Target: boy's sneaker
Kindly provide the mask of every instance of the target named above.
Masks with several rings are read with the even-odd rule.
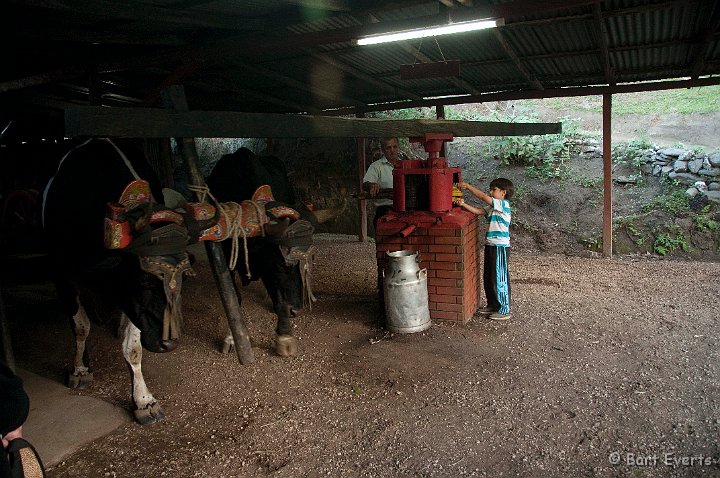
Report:
[[[479,309],[478,313],[485,315],[488,315],[493,313],[497,311],[497,310],[491,307],[487,306],[480,309]]]
[[[502,314],[498,312],[494,312],[489,315],[489,318],[492,320],[501,321],[505,321],[511,319],[512,315],[510,313],[506,314]]]

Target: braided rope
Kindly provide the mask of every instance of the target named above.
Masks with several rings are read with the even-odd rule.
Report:
[[[231,240],[231,254],[227,264],[230,270],[235,269],[239,253],[239,236],[242,235],[243,239],[244,256],[247,279],[252,277],[249,264],[249,254],[247,244],[247,234],[245,230],[242,226],[242,206],[236,202],[220,203],[212,194],[207,186],[201,186],[189,185],[188,188],[193,192],[197,194],[199,202],[205,202],[208,196],[221,212],[226,222],[228,229],[228,235]],[[261,219],[264,208],[258,201],[250,201],[256,210],[261,233],[264,238],[265,234],[264,229],[262,226]],[[232,220],[229,211],[233,209],[238,210],[235,216]]]

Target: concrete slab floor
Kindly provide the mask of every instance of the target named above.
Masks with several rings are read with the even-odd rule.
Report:
[[[124,424],[132,422],[130,414],[125,410],[95,398],[77,395],[70,389],[58,383],[19,368],[16,373],[22,378],[25,389],[30,399],[30,409],[29,416],[23,427],[23,436],[36,448],[46,468],[60,463],[66,457],[84,445],[114,430]]]

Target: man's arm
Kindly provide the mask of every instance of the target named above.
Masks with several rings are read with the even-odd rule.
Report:
[[[364,190],[368,193],[370,197],[375,197],[379,191],[381,186],[377,183],[373,182],[364,182],[363,184]]]

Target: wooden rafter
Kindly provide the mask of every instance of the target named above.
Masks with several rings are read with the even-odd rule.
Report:
[[[610,86],[592,86],[559,88],[540,90],[509,91],[503,92],[429,100],[421,102],[411,101],[401,101],[369,106],[366,110],[368,112],[421,107],[434,107],[438,105],[452,105],[528,99],[539,99],[557,97],[568,97],[602,95],[603,94],[634,93],[646,91],[657,91],[708,86],[720,85],[720,77],[708,77],[695,80],[677,80],[626,84]],[[353,114],[352,110],[348,108],[340,108],[332,112],[337,115]]]
[[[714,37],[720,27],[720,6],[716,0],[712,6],[712,10],[710,14],[710,20],[707,27],[701,35],[698,41],[691,68],[690,76],[693,78],[698,78],[703,71],[705,66],[705,56],[711,43],[714,41]]]
[[[614,74],[614,70],[611,64],[607,40],[607,29],[602,15],[601,6],[595,3],[592,7],[594,20],[593,24],[598,41],[603,66],[607,83],[610,85],[614,85],[616,83]]]
[[[145,23],[151,18],[153,22],[177,25],[185,25],[194,27],[221,28],[236,31],[240,29],[249,30],[256,30],[273,27],[272,22],[267,19],[256,19],[238,15],[217,14],[199,11],[190,14],[176,9],[136,3],[129,9],[127,2],[119,0],[83,0],[82,5],[83,14],[95,15],[100,18],[109,18],[114,21],[123,20]],[[61,0],[7,0],[9,1],[48,10],[54,10],[61,14],[71,14],[76,13],[77,6],[72,2]]]
[[[147,95],[143,102],[143,106],[151,106],[161,99],[161,92],[173,85],[180,84],[184,80],[199,70],[202,66],[203,62],[198,60],[186,63],[177,68],[172,72],[158,85],[151,91]]]
[[[212,87],[212,91],[225,94],[230,93],[260,101],[277,106],[283,109],[291,108],[295,110],[299,113],[308,112],[312,114],[318,114],[321,112],[309,104],[282,98],[246,88],[239,88],[232,84],[228,84],[206,76],[201,82],[197,81],[189,81],[185,83],[197,88],[208,89],[208,86]]]
[[[311,50],[307,50],[307,53],[314,58],[349,74],[370,84],[387,91],[392,91],[411,99],[420,100],[422,97],[412,92],[396,87],[378,79],[377,77],[371,76],[355,68],[344,63],[328,54],[318,52]]]
[[[480,91],[461,78],[452,77],[448,77],[445,79],[459,88],[471,94],[480,94]],[[424,62],[434,62],[434,60],[421,52],[421,51],[409,45],[403,45],[403,49],[412,55],[416,58]]]
[[[356,107],[362,107],[366,104],[355,99],[341,95],[332,93],[329,89],[319,86],[311,82],[307,84],[265,68],[259,66],[241,62],[232,62],[242,67],[245,71],[274,80],[291,87],[311,94],[318,97],[321,97],[336,101],[341,101],[347,104],[350,104]]]

